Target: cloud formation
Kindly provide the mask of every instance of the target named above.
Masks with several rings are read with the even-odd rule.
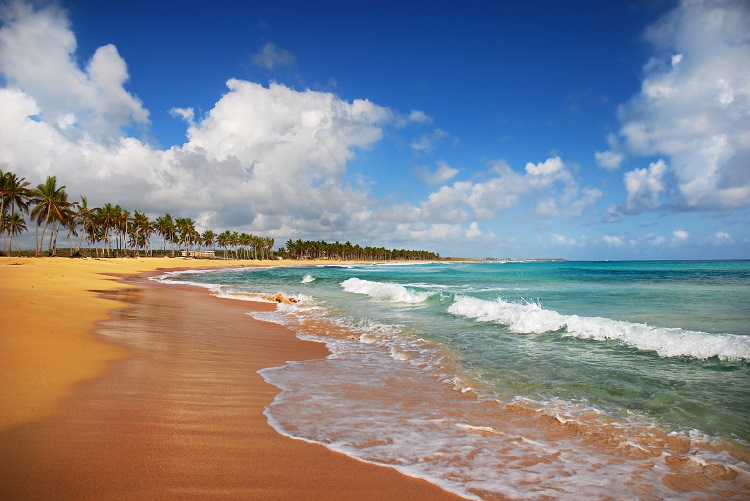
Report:
[[[112,202],[158,214],[166,211],[196,217],[202,224],[215,228],[230,227],[303,234],[358,226],[368,218],[367,196],[343,182],[347,162],[382,138],[382,129],[395,119],[391,111],[366,100],[344,101],[331,93],[293,90],[280,84],[262,85],[235,79],[227,81],[228,91],[203,118],[197,122],[192,108],[173,108],[170,112],[188,122],[188,143],[162,151],[122,132],[134,124],[148,125],[148,111],[123,87],[128,78],[127,67],[114,46],[99,47],[84,71],[75,64],[76,41],[63,11],[51,6],[38,10],[16,2],[3,11],[3,26],[0,30],[0,69],[9,85],[0,90],[0,156],[3,168],[16,172],[34,183],[56,174],[72,196],[87,195],[92,205]]]
[[[750,106],[750,4],[743,0],[686,0],[646,31],[646,40],[653,46],[655,56],[645,65],[641,92],[619,108],[621,127],[616,141],[610,140],[610,150],[596,153],[598,165],[610,169],[618,168],[624,153],[637,156],[666,156],[671,167],[678,196],[671,204],[673,208],[691,210],[729,209],[750,206]],[[627,206],[637,202],[643,207],[656,208],[654,176],[649,181],[641,178],[648,173],[642,168],[624,175],[626,184],[638,185],[639,190],[629,185]],[[644,182],[651,182],[648,194],[642,190]]]
[[[278,66],[293,66],[296,62],[295,56],[289,51],[281,48],[272,42],[267,42],[253,57],[253,63],[268,70],[272,70]]]
[[[148,134],[149,110],[128,87],[131,76],[126,63],[114,45],[103,45],[90,56],[77,53],[77,42],[64,11],[53,6],[36,9],[17,1],[0,9],[0,77],[0,168],[18,173],[34,184],[54,174],[72,196],[87,195],[90,206],[111,202],[155,216],[168,212],[197,219],[200,229],[249,231],[278,238],[348,239],[366,244],[437,247],[463,252],[467,239],[479,247],[500,242],[525,254],[528,241],[569,250],[593,245],[630,248],[638,243],[650,246],[670,242],[706,242],[697,231],[662,230],[666,236],[585,236],[585,231],[556,227],[595,212],[606,182],[583,181],[584,168],[555,155],[515,165],[485,157],[479,170],[473,172],[467,159],[460,159],[461,170],[431,156],[444,147],[456,146],[458,139],[433,123],[431,115],[416,109],[402,114],[365,99],[345,100],[333,93],[294,89],[278,83],[264,85],[240,79],[228,79],[224,94],[213,99],[214,106],[197,114],[191,103],[166,103],[165,108],[184,122],[187,142],[164,149],[134,137],[134,126]],[[610,210],[610,220],[659,209],[729,208],[748,204],[750,145],[747,72],[738,71],[748,40],[734,37],[741,30],[723,15],[707,24],[718,23],[735,48],[722,64],[712,62],[721,40],[711,38],[719,28],[700,33],[706,47],[686,40],[691,21],[707,4],[685,3],[648,33],[658,55],[644,69],[643,90],[620,108],[621,130],[607,138],[609,150],[595,154],[600,167],[615,172],[629,156],[646,156],[646,163],[623,173],[624,201]],[[356,184],[349,167],[355,158],[381,155],[388,140],[427,166],[412,171],[426,186],[400,177],[399,159],[389,158],[389,181]],[[254,63],[271,70],[296,64],[293,54],[269,42],[254,58]],[[711,243],[733,244],[741,239],[712,229]],[[387,191],[390,184],[409,187],[409,200]],[[516,233],[498,229],[510,219],[524,226]],[[725,4],[743,12],[738,3]],[[386,193],[380,200],[373,193]]]
[[[627,194],[625,204],[625,210],[630,213],[636,213],[642,210],[654,209],[660,207],[660,197],[665,189],[664,178],[667,171],[667,167],[663,159],[653,163],[646,169],[636,169],[625,174],[624,179]]]
[[[0,33],[0,70],[8,84],[31,96],[38,107],[36,112],[48,124],[70,137],[84,132],[98,140],[110,140],[120,135],[124,127],[134,124],[145,126],[149,124],[149,115],[139,99],[123,88],[129,77],[126,64],[112,44],[98,48],[84,69],[79,68],[75,55],[77,44],[64,12],[53,6],[38,11],[20,2],[13,2],[0,8],[0,18],[4,25]]]
[[[479,181],[458,181],[450,185],[445,185],[431,194],[419,209],[420,215],[426,220],[447,223],[462,223],[476,219],[485,220],[498,216],[500,212],[515,206],[524,198],[536,203],[536,215],[545,217],[566,215],[575,217],[579,216],[599,199],[603,194],[600,190],[590,187],[581,188],[578,182],[562,160],[558,157],[553,157],[536,164],[530,162],[525,165],[525,173],[516,172],[507,163],[500,161],[491,164],[486,175],[487,179]]]
[[[444,161],[437,161],[437,166],[435,170],[431,170],[426,167],[420,167],[416,169],[417,176],[426,184],[431,185],[442,184],[447,182],[459,173],[459,169],[454,168]]]

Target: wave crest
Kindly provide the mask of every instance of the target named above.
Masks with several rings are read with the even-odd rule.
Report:
[[[675,328],[655,327],[644,324],[613,320],[600,317],[583,317],[576,315],[566,315],[550,310],[546,310],[536,303],[514,303],[501,300],[489,301],[471,297],[456,297],[455,301],[448,309],[448,313],[482,322],[505,324],[512,333],[538,334],[563,330],[565,336],[602,341],[615,340],[641,350],[652,351],[663,357],[673,357],[686,356],[701,359],[716,357],[723,360],[737,360],[750,361],[750,337],[732,334],[714,334]]]
[[[433,292],[423,292],[411,290],[399,284],[370,281],[356,278],[350,278],[341,283],[341,287],[347,292],[366,295],[375,299],[384,300],[388,300],[393,302],[414,304],[423,302],[433,294]]]

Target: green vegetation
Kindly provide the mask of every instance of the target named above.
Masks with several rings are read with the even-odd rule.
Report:
[[[304,241],[300,240],[294,241],[290,239],[286,244],[286,253],[290,259],[318,259],[366,261],[403,260],[432,260],[440,258],[439,254],[427,251],[399,250],[391,250],[381,247],[377,248],[371,247],[362,247],[358,245],[353,245],[348,241],[343,244],[338,242],[330,243],[323,241]]]
[[[24,214],[29,215],[31,222],[36,223],[34,256],[42,256],[46,238],[48,256],[66,255],[71,256],[121,257],[130,256],[175,256],[176,248],[185,256],[245,259],[274,259],[275,255],[292,259],[369,260],[425,260],[438,259],[440,255],[426,251],[392,250],[336,242],[289,240],[285,247],[273,252],[274,238],[227,230],[218,234],[209,229],[200,234],[195,227],[196,222],[190,218],[174,217],[168,213],[153,221],[137,210],[132,213],[118,205],[106,204],[101,207],[89,207],[87,197],[81,196],[79,202],[70,202],[64,185],[59,187],[56,176],[50,176],[35,188],[30,188],[30,183],[10,172],[0,171],[0,232],[5,240],[3,248],[10,256],[13,250],[13,240],[28,229]],[[67,231],[68,240],[75,243],[75,248],[59,251],[57,247],[58,236],[61,229]],[[152,248],[153,235],[161,236],[163,242],[161,250]],[[89,247],[83,247],[84,238]]]

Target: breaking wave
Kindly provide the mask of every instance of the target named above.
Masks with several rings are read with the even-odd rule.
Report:
[[[414,304],[423,302],[436,292],[417,291],[395,283],[386,283],[364,280],[356,278],[350,278],[341,283],[341,286],[346,292],[366,295],[375,299],[383,300],[387,300],[398,303],[405,303]]]
[[[724,360],[737,360],[750,361],[750,337],[733,334],[714,334],[677,328],[657,327],[645,324],[614,320],[600,317],[583,317],[576,315],[565,315],[552,310],[546,310],[541,305],[532,302],[522,303],[507,302],[501,299],[490,301],[460,295],[448,309],[450,314],[476,320],[480,322],[489,322],[504,325],[513,333],[537,334],[561,331],[564,336],[568,336],[601,341],[614,340],[641,350],[652,351],[663,357],[674,357],[685,356],[703,359],[714,357]]]

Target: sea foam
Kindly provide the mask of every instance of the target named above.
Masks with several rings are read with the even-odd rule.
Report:
[[[674,357],[685,356],[703,359],[714,357],[724,360],[750,360],[750,337],[732,334],[716,334],[672,328],[650,326],[646,324],[614,320],[600,317],[583,317],[576,315],[565,315],[552,310],[546,310],[540,304],[532,302],[521,303],[507,302],[501,299],[489,301],[467,296],[458,296],[448,310],[450,314],[473,319],[479,322],[489,322],[504,325],[513,333],[537,334],[548,332],[563,331],[561,335],[601,341],[616,340],[641,350],[654,351],[662,357]]]
[[[420,303],[424,301],[434,293],[430,292],[424,292],[411,290],[402,285],[393,283],[387,283],[364,280],[357,278],[350,278],[341,283],[341,287],[347,292],[366,295],[378,300],[387,300],[398,303],[408,303],[413,304]]]

